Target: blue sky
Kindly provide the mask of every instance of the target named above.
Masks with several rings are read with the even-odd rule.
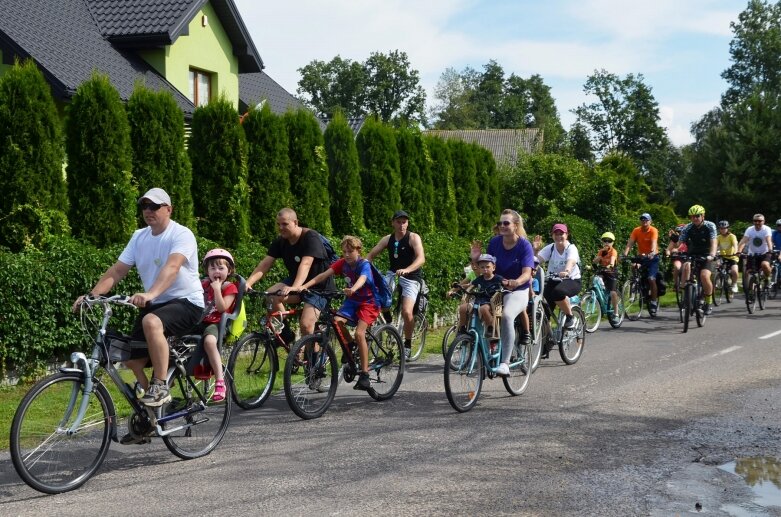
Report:
[[[590,100],[582,91],[586,78],[599,68],[621,76],[642,74],[660,106],[661,122],[676,145],[691,143],[690,124],[716,105],[727,86],[720,76],[729,65],[730,25],[747,6],[747,0],[552,0],[430,0],[426,1],[396,0],[291,0],[280,2],[259,2],[255,0],[234,0],[266,66],[266,72],[294,95],[300,75],[297,70],[315,59],[328,61],[337,55],[362,62],[374,51],[386,52],[397,49],[407,53],[413,67],[419,71],[429,107],[434,103],[433,89],[448,66],[460,71],[467,66],[480,70],[492,58],[503,67],[507,76],[513,73],[525,78],[538,73],[550,87],[565,128],[575,121],[570,110]]]

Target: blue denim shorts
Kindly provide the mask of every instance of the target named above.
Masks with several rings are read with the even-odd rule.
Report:
[[[299,294],[301,301],[312,306],[322,312],[328,305],[328,299],[324,297],[309,291]],[[293,278],[288,277],[281,281],[286,285],[292,286],[293,282]]]

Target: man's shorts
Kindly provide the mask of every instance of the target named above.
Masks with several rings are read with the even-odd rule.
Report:
[[[150,305],[141,309],[139,314],[135,321],[130,337],[134,341],[146,341],[143,330],[142,321],[147,314],[153,314],[159,318],[163,324],[165,336],[182,336],[191,333],[198,324],[202,320],[204,309],[195,305],[187,299],[175,299],[165,303]],[[131,358],[148,357],[148,350],[144,348],[132,348]]]
[[[659,264],[659,255],[656,255],[652,258],[646,258],[643,263],[647,268],[647,277],[651,280],[655,280],[658,274]]]
[[[397,280],[401,289],[401,294],[403,298],[411,298],[412,300],[416,300],[420,291],[421,286],[420,282],[403,277],[396,276],[395,272],[388,271],[384,276],[387,283],[391,291],[395,291],[396,283]]]
[[[309,291],[298,294],[302,302],[310,305],[322,312],[328,305],[328,299],[318,294]],[[293,286],[293,278],[287,277],[281,282],[288,286]]]
[[[358,321],[362,321],[371,326],[378,318],[380,311],[378,306],[373,303],[362,303],[347,299],[337,312],[337,315],[341,316],[347,319],[350,323],[354,324]]]
[[[767,262],[769,263],[772,259],[772,253],[764,253],[762,254],[753,254],[748,256],[746,264],[747,269],[752,269],[757,271],[761,269],[762,262]]]

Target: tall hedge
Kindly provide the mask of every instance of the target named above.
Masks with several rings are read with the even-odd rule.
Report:
[[[433,187],[430,168],[426,158],[422,137],[419,130],[407,127],[403,127],[396,130],[396,142],[399,155],[401,182],[401,205],[413,217],[416,230],[424,233],[433,230],[434,225],[433,216],[433,207],[431,203],[433,196]]]
[[[288,136],[285,125],[280,117],[272,112],[268,103],[264,103],[262,109],[251,108],[244,118],[242,125],[246,136],[248,149],[247,153],[250,218],[249,222],[252,240],[267,244],[277,236],[275,213],[282,208],[293,204],[293,197],[291,193],[289,172],[290,168]]]
[[[199,235],[214,240],[224,247],[232,248],[247,240],[249,235],[249,203],[247,179],[247,155],[245,134],[239,123],[238,112],[228,100],[221,96],[207,105],[199,107],[194,111],[189,148],[190,160],[192,164],[192,191],[194,208]]]
[[[330,211],[333,233],[338,236],[347,234],[356,235],[362,232],[364,228],[364,211],[359,159],[354,134],[342,113],[337,112],[324,133],[325,148],[329,173]]]
[[[468,238],[476,238],[480,233],[480,216],[478,204],[478,185],[476,177],[477,172],[474,157],[470,145],[458,140],[449,140],[447,143],[451,154],[453,166],[453,181],[456,188],[456,202],[458,217],[459,235]]]
[[[363,190],[364,210],[364,218],[367,228],[373,231],[380,232],[386,231],[393,214],[397,210],[401,208],[401,200],[400,196],[401,184],[399,157],[393,129],[374,118],[369,118],[363,126],[356,140],[361,168],[361,181]]]
[[[483,179],[483,184],[479,186],[479,198],[478,205],[481,215],[481,231],[490,231],[501,212],[503,208],[501,204],[500,183],[495,160],[492,153],[488,150],[476,144],[472,144],[472,148],[475,159],[476,167],[479,171],[478,176]]]
[[[458,215],[456,208],[456,197],[453,179],[453,165],[448,145],[443,139],[436,137],[426,137],[424,141],[427,152],[434,190],[432,197],[432,206],[435,210],[435,225],[437,229],[452,235],[459,235]]]
[[[67,180],[70,205],[69,219],[74,235],[98,246],[125,242],[136,227],[136,203],[138,192],[132,181],[131,167],[132,159],[129,127],[125,110],[118,93],[106,75],[96,73],[79,87],[67,108],[66,128]]]
[[[178,222],[195,230],[191,188],[192,174],[185,144],[184,121],[183,114],[170,92],[161,91],[155,92],[138,83],[126,106],[130,131],[133,160],[133,174],[140,194],[154,187],[160,187],[167,191],[171,197],[174,208],[173,218]]]
[[[288,135],[289,144],[290,174],[291,191],[295,200],[293,207],[296,211],[300,222],[305,225],[327,235],[331,235],[330,202],[328,191],[329,180],[322,132],[318,122],[313,113],[306,109],[287,112],[283,117]]]

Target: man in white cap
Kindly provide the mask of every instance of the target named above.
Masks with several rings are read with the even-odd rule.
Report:
[[[184,335],[199,323],[204,309],[203,290],[199,276],[197,243],[191,230],[171,220],[172,206],[169,195],[161,188],[151,188],[137,201],[147,226],[135,231],[116,263],[107,270],[91,290],[90,295],[97,296],[107,293],[127,275],[134,265],[142,281],[144,292],[133,294],[129,301],[141,309],[131,334],[133,340],[146,341],[148,348],[148,359],[146,349],[134,349],[130,359],[124,364],[133,371],[145,393],[141,401],[145,405],[155,407],[170,401],[171,397],[165,381],[167,375],[169,356],[167,337]],[[147,382],[144,367],[150,358],[154,372],[151,384]],[[75,312],[84,297],[79,297],[73,307]]]

